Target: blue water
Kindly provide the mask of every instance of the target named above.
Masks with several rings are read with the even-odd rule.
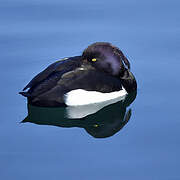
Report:
[[[73,1],[63,0],[59,1],[41,0],[24,1],[20,0],[2,0],[0,7],[0,40],[1,106],[0,112],[1,116],[0,125],[0,179],[10,180],[23,179],[29,180],[36,179],[58,179],[69,180],[90,179],[117,180],[121,179],[128,180],[137,180],[141,179],[152,180],[180,180],[180,145],[179,140],[180,134],[179,95],[180,35],[180,15],[179,10],[180,2],[176,0],[157,0],[145,1],[141,0],[111,1],[85,1],[81,0]],[[132,115],[130,120],[123,129],[111,137],[102,139],[94,138],[82,128],[65,128],[29,123],[19,124],[27,115],[26,99],[18,94],[31,78],[51,63],[60,58],[78,55],[90,44],[97,41],[108,41],[119,47],[125,54],[131,62],[132,71],[136,77],[138,84],[138,92],[136,100],[131,105]]]

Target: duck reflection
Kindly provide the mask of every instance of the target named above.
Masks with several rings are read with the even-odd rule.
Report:
[[[53,108],[32,106],[33,105],[28,104],[28,116],[21,123],[29,122],[41,125],[50,125],[62,127],[78,127],[83,128],[92,136],[96,138],[104,138],[109,137],[113,135],[119,131],[126,125],[129,120],[131,116],[131,109],[127,110],[127,107],[135,100],[137,92],[134,92],[129,94],[121,100],[117,102],[108,102],[107,104],[93,105],[73,107],[57,107]]]

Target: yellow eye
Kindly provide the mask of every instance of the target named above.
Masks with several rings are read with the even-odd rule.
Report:
[[[97,124],[92,125],[95,127],[96,127],[100,126]]]
[[[93,58],[92,61],[94,62],[98,59],[95,58]]]

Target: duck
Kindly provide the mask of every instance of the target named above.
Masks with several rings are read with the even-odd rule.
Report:
[[[27,98],[29,104],[37,106],[47,107],[70,106],[75,106],[91,104],[96,104],[101,102],[105,102],[124,97],[128,94],[137,90],[137,84],[136,80],[134,76],[130,70],[130,63],[121,50],[117,47],[108,42],[95,42],[87,47],[82,53],[81,55],[72,57],[64,58],[57,61],[48,66],[47,68],[38,74],[24,87],[23,91],[18,93]]]

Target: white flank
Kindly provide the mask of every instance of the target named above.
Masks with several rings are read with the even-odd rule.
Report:
[[[88,91],[81,89],[73,90],[67,93],[64,98],[65,98],[65,104],[68,106],[80,106],[84,105],[95,104],[104,102],[112,100],[118,99],[127,95],[127,93],[125,89],[123,87],[122,90],[114,92],[108,93],[104,93],[93,91]]]
[[[92,91],[86,91],[81,89],[75,90],[72,91],[66,94],[66,105],[68,105],[68,107],[66,109],[66,116],[71,119],[80,118],[82,118],[94,113],[95,113],[104,107],[122,100],[124,100],[127,94],[126,90],[123,87],[123,90],[117,92],[107,93],[103,93]]]

